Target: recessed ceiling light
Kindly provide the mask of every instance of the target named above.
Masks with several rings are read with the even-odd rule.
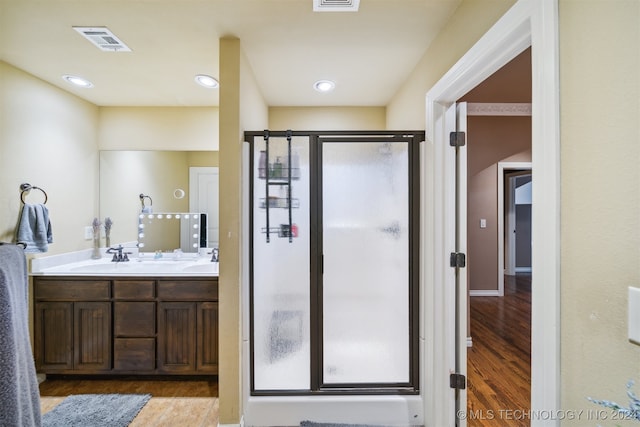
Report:
[[[216,88],[219,86],[219,82],[214,78],[210,76],[202,74],[195,76],[195,81],[199,84],[205,87],[210,88]]]
[[[68,82],[77,86],[85,88],[90,88],[94,86],[91,82],[81,77],[70,75],[63,75],[63,79]]]
[[[335,84],[333,81],[327,80],[320,80],[316,82],[315,82],[313,86],[316,91],[323,92],[327,92],[331,91],[335,88]]]

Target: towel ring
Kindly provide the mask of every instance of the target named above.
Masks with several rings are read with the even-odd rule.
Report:
[[[20,197],[23,204],[25,204],[24,195],[24,194],[29,192],[31,189],[35,189],[39,190],[43,193],[45,198],[44,203],[45,204],[47,203],[48,197],[47,193],[41,188],[36,186],[31,186],[33,185],[26,183],[24,183],[20,185],[21,193]]]
[[[144,209],[148,206],[145,205],[145,199],[149,199],[149,206],[152,206],[152,202],[153,204],[151,197],[142,193],[139,196],[142,205],[142,209]]]

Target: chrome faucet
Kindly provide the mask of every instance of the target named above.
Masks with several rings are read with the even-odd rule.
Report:
[[[129,261],[128,254],[131,254],[131,252],[123,252],[123,248],[124,249],[122,245],[118,245],[118,247],[114,248],[115,247],[111,247],[106,250],[106,253],[113,254],[112,262],[125,262]]]
[[[219,249],[214,247],[211,253],[212,255],[211,262],[219,262]]]

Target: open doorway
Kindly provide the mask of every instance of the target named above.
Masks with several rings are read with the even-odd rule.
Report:
[[[497,178],[502,180],[504,184],[502,196],[502,203],[499,202],[498,209],[503,215],[504,251],[499,251],[499,259],[503,260],[504,266],[503,270],[505,275],[513,276],[519,273],[531,273],[532,247],[532,232],[531,228],[532,200],[531,191],[533,182],[530,164],[524,163],[523,168],[505,169],[503,164],[498,166],[502,171],[502,175]],[[500,198],[501,193],[497,194]]]
[[[557,1],[547,2],[518,1],[426,94],[427,142],[424,157],[426,166],[437,168],[435,176],[426,176],[424,181],[433,191],[425,191],[425,197],[433,195],[429,200],[434,202],[433,214],[425,217],[425,241],[434,254],[434,260],[425,259],[425,266],[434,272],[425,278],[425,319],[426,323],[425,356],[426,366],[435,366],[433,381],[425,383],[425,391],[433,398],[425,400],[425,417],[435,425],[468,425],[465,418],[455,411],[456,401],[466,399],[467,390],[460,387],[451,388],[452,373],[459,361],[466,365],[467,351],[456,351],[467,343],[466,329],[456,334],[455,324],[466,324],[467,310],[455,310],[466,302],[457,298],[456,277],[458,268],[454,269],[444,260],[450,260],[450,252],[455,246],[456,227],[450,219],[455,217],[457,203],[450,195],[456,184],[456,159],[450,146],[452,126],[446,122],[450,106],[519,53],[531,45],[533,74],[532,87],[532,162],[537,176],[532,192],[536,206],[533,212],[532,225],[536,238],[533,250],[532,319],[531,345],[534,349],[531,360],[531,411],[553,411],[559,408],[559,217],[559,138],[557,40]]]
[[[467,329],[468,333],[467,370],[468,393],[467,406],[468,414],[475,414],[467,419],[469,426],[481,426],[484,418],[506,411],[519,411],[527,414],[531,408],[531,223],[531,200],[529,192],[528,205],[515,198],[531,185],[531,48],[524,51],[479,85],[458,100],[468,104],[467,130],[467,231],[468,263],[467,267],[469,300]],[[528,212],[528,251],[516,250],[515,221]],[[528,267],[528,274],[516,275],[516,264]],[[529,425],[516,420],[510,420],[515,425]],[[516,254],[522,258],[520,263],[516,262]]]

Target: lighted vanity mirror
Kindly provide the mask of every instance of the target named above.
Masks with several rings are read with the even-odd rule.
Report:
[[[187,254],[192,253],[198,253],[200,248],[206,246],[206,224],[207,218],[206,214],[186,212],[188,213],[141,213],[138,217],[138,247],[140,253],[172,253],[178,249]]]

